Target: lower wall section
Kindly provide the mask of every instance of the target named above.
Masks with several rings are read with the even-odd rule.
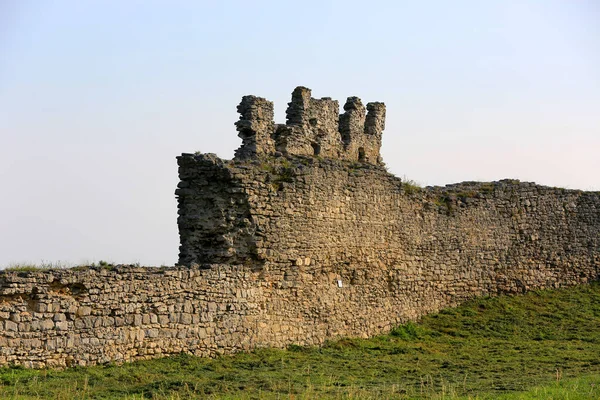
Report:
[[[393,326],[476,296],[520,292],[527,289],[548,288],[578,284],[597,279],[600,268],[600,260],[594,259],[571,269],[550,265],[494,271],[465,266],[452,271],[419,268],[417,263],[394,266],[346,265],[326,268],[308,260],[282,269],[256,271],[244,266],[213,265],[203,268],[174,268],[164,269],[121,266],[110,269],[99,268],[30,272],[0,272],[0,365],[21,365],[34,368],[85,365],[115,361],[120,362],[186,352],[201,356],[212,356],[263,347],[284,347],[290,344],[314,345],[339,336],[370,336],[388,331]]]

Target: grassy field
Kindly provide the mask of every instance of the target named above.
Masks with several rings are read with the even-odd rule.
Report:
[[[292,346],[286,350],[263,349],[247,354],[210,359],[201,359],[185,355],[118,366],[112,365],[56,371],[48,370],[36,371],[11,368],[0,369],[0,399],[173,399],[205,398],[246,399],[262,398],[271,399],[386,399],[430,398],[435,399],[600,399],[600,284],[593,284],[571,289],[534,292],[522,296],[479,299],[459,307],[426,317],[417,324],[410,323],[394,329],[390,334],[370,339],[340,339],[320,348]]]

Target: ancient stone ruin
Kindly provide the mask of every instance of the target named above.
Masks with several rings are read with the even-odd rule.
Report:
[[[242,140],[242,146],[236,151],[235,158],[239,160],[278,155],[292,156],[301,155],[381,164],[380,150],[382,133],[385,127],[385,104],[378,102],[368,103],[366,109],[358,97],[349,97],[344,106],[344,113],[340,115],[338,102],[327,97],[319,99],[312,98],[310,89],[298,86],[294,91],[286,112],[287,124],[275,124],[273,120],[274,114],[273,103],[263,98],[252,96],[244,96],[237,109],[241,115],[239,121],[235,124]]]
[[[476,297],[580,284],[599,279],[600,265],[600,193],[554,188],[512,180],[487,183],[468,182],[440,187],[417,188],[386,172],[379,154],[386,109],[382,103],[369,103],[365,108],[357,97],[349,97],[340,116],[337,103],[330,99],[312,99],[307,88],[294,89],[285,126],[273,123],[273,103],[261,98],[246,95],[238,107],[241,117],[236,124],[242,143],[233,160],[222,160],[211,154],[183,154],[178,157],[180,183],[178,189],[180,247],[179,266],[171,268],[102,267],[30,272],[0,271],[0,365],[14,364],[37,368],[129,361],[184,352],[202,356],[212,356],[268,346],[317,345],[337,336],[367,337],[388,331],[396,325]]]

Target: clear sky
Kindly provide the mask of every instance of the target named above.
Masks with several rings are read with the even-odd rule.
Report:
[[[179,250],[174,189],[178,181],[175,157],[182,152],[212,152],[229,159],[240,143],[233,124],[237,119],[236,106],[243,95],[256,94],[275,102],[277,122],[285,123],[285,108],[295,85],[311,87],[314,97],[332,97],[342,103],[353,94],[367,101],[384,101],[388,107],[382,154],[391,172],[431,186],[467,180],[487,181],[513,177],[546,185],[600,191],[600,3],[596,0],[351,1],[270,1],[0,0],[0,267],[15,262],[78,262],[106,260],[120,263],[139,262],[146,265],[174,265]]]

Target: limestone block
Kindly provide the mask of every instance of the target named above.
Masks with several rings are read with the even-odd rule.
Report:
[[[82,306],[77,309],[77,316],[82,317],[90,315],[92,310],[91,307],[87,306]]]

